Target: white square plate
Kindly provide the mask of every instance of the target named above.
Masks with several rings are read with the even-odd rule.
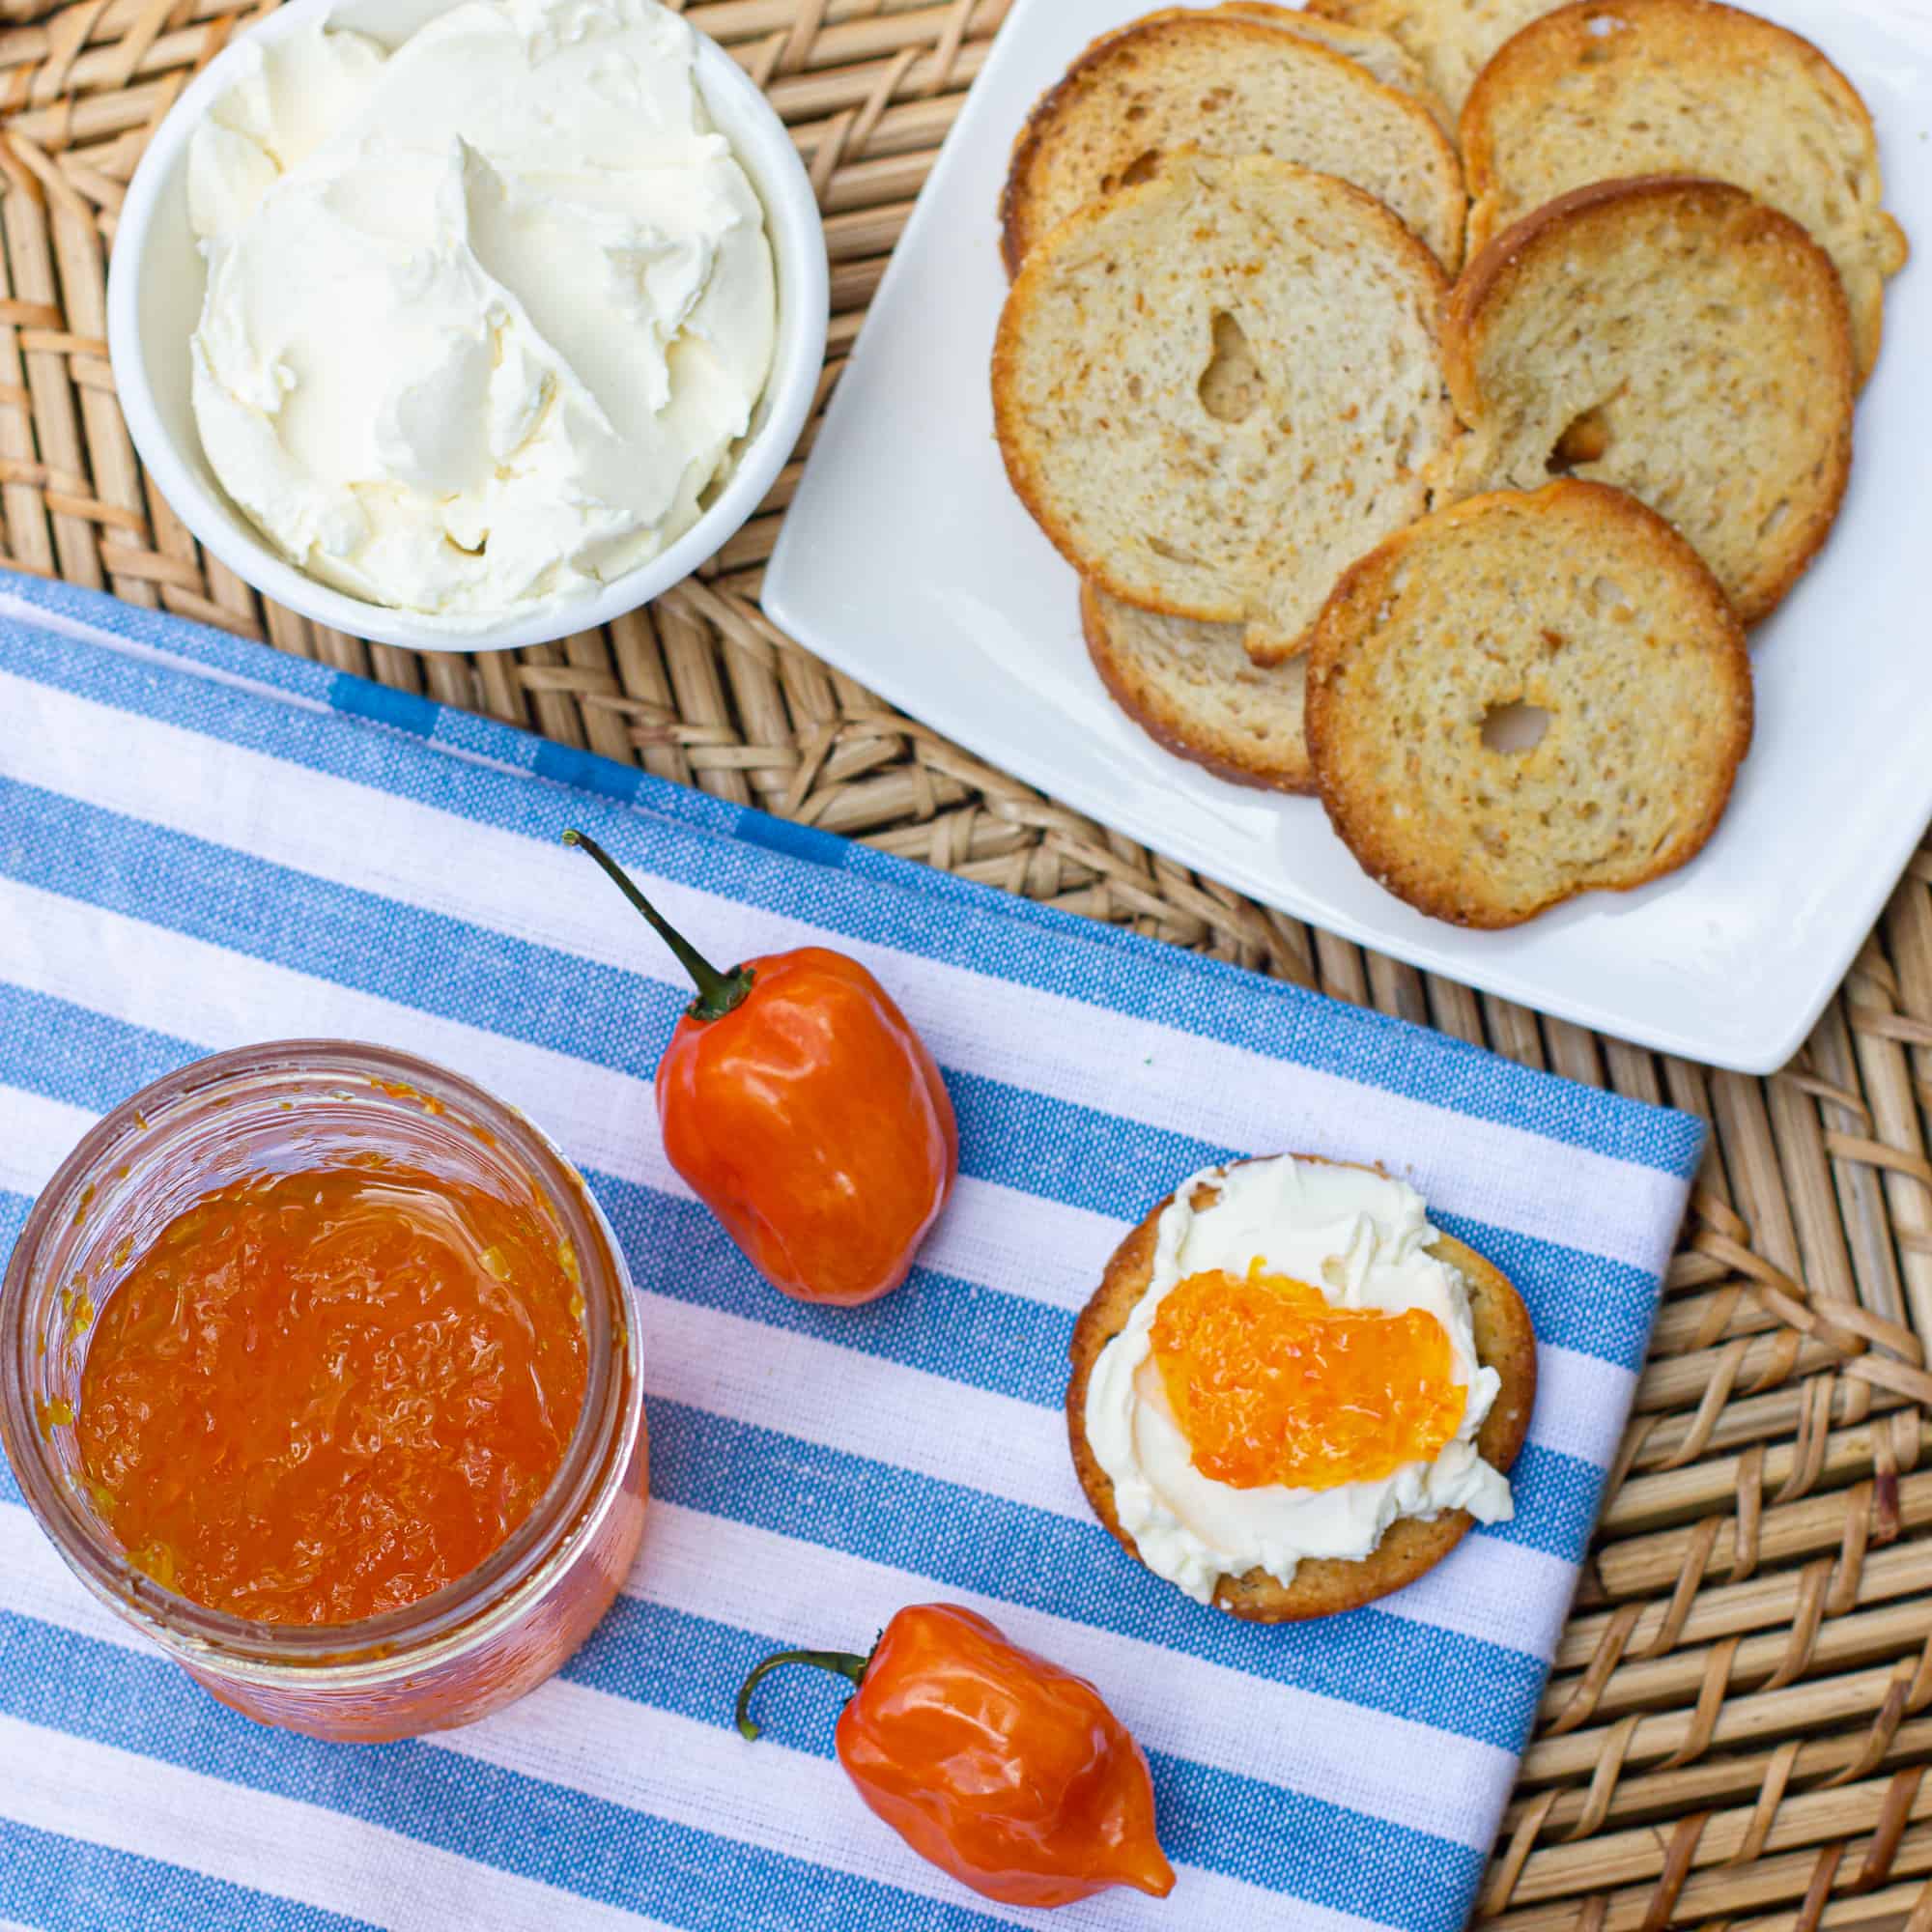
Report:
[[[1926,609],[1925,518],[1932,459],[1932,269],[1920,260],[1891,285],[1885,354],[1860,407],[1852,491],[1828,551],[1757,640],[1759,732],[1729,814],[1707,852],[1686,871],[1633,895],[1592,895],[1512,934],[1468,933],[1423,919],[1370,882],[1331,832],[1319,804],[1242,790],[1161,752],[1112,705],[1085,656],[1073,576],[1010,495],[993,438],[986,368],[1005,286],[994,215],[1011,140],[1037,97],[1093,37],[1146,10],[1131,0],[1018,0],[917,205],[829,411],[767,574],[764,604],[777,622],[832,664],[988,760],[1151,847],[1266,902],[1422,968],[1660,1050],[1753,1073],[1776,1070],[1800,1048],[1860,948],[1932,815],[1932,627]],[[1889,205],[1923,254],[1932,252],[1932,16],[1924,0],[1771,0],[1759,10],[1817,41],[1870,103],[1880,133]]]

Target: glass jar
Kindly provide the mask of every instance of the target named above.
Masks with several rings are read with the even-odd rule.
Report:
[[[639,1548],[647,1491],[640,1347],[624,1262],[606,1220],[576,1171],[527,1120],[462,1078],[399,1052],[344,1041],[293,1041],[240,1048],[194,1064],[143,1090],[99,1123],[62,1166],[32,1208],[0,1291],[0,1433],[27,1503],[83,1584],[225,1703],[258,1720],[334,1740],[384,1741],[469,1722],[523,1695],[561,1667],[610,1605]],[[247,1174],[308,1168],[373,1152],[482,1187],[549,1220],[576,1253],[584,1303],[587,1371],[580,1420],[554,1480],[528,1518],[469,1575],[400,1610],[339,1626],[274,1626],[210,1610],[175,1594],[130,1564],[83,1485],[74,1427],[88,1345],[111,1294],[165,1226],[198,1198]]]

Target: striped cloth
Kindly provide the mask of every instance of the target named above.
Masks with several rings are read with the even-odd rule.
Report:
[[[904,1603],[954,1600],[1096,1682],[1148,1749],[1179,1889],[1166,1903],[1117,1892],[1057,1917],[1069,1927],[1456,1928],[1472,1907],[1626,1417],[1703,1131],[1698,1122],[1520,1068],[1462,1044],[899,862],[406,695],[66,586],[12,579],[0,587],[0,1253],[14,1240],[32,1195],[90,1122],[138,1085],[211,1050],[277,1036],[335,1035],[392,1043],[459,1068],[544,1122],[585,1171],[627,1249],[645,1326],[654,1499],[640,1561],[611,1615],[561,1677],[507,1714],[458,1734],[383,1748],[335,1747],[260,1729],[214,1704],[81,1593],[0,1474],[0,1918],[44,1928],[630,1927],[969,1928],[1039,1919],[988,1906],[918,1861],[860,1806],[830,1752],[838,1686],[800,1671],[771,1682],[755,1748],[729,1728],[729,1696],[751,1662],[778,1645],[859,1646]],[[1542,1399],[1515,1481],[1518,1514],[1383,1605],[1307,1628],[1254,1628],[1195,1605],[1129,1561],[1093,1520],[1071,1474],[1060,1411],[1071,1321],[1122,1230],[1178,1178],[1228,1154],[1288,1149],[1388,1161],[1412,1174],[1441,1226],[1496,1260],[1524,1290],[1541,1338]],[[961,1120],[963,1178],[948,1217],[901,1292],[857,1313],[806,1309],[762,1286],[664,1162],[648,1083],[686,993],[668,955],[594,870],[556,843],[570,822],[600,837],[715,955],[739,956],[813,940],[857,953],[893,988],[942,1064]]]

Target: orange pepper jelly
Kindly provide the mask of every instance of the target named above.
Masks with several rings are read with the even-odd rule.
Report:
[[[1151,1333],[1151,1349],[1167,1400],[1202,1475],[1238,1490],[1276,1486],[1321,1491],[1350,1482],[1383,1480],[1406,1463],[1434,1461],[1462,1426],[1467,1391],[1456,1382],[1449,1336],[1435,1317],[1419,1308],[1398,1313],[1334,1307],[1317,1287],[1262,1271],[1258,1264],[1246,1278],[1216,1270],[1185,1277],[1162,1299]]]
[[[527,1518],[558,1468],[578,1421],[586,1380],[586,1343],[575,1253],[537,1213],[464,1182],[377,1159],[246,1179],[204,1196],[170,1223],[108,1300],[84,1364],[77,1432],[84,1480],[129,1559],[166,1587],[209,1608],[270,1624],[335,1625],[401,1608],[473,1571]]]

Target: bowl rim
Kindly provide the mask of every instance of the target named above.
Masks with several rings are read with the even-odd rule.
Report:
[[[653,600],[713,556],[754,513],[795,448],[815,400],[829,327],[829,262],[816,194],[787,128],[759,88],[724,47],[696,27],[695,75],[707,106],[763,202],[778,291],[778,334],[761,402],[766,413],[715,499],[692,526],[666,550],[591,592],[483,622],[433,617],[369,602],[324,584],[253,534],[243,514],[205,485],[163,423],[141,354],[139,308],[156,210],[202,115],[233,81],[246,48],[284,37],[345,10],[347,0],[289,0],[234,40],[184,91],[150,138],[123,203],[108,265],[106,299],[108,355],[122,413],[138,457],[167,503],[202,546],[267,599],[357,638],[424,652],[469,653],[527,647],[592,630]]]

